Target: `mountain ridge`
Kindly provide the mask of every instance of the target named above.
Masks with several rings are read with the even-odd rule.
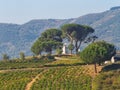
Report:
[[[78,17],[79,18],[63,19],[38,19],[32,20],[26,23],[22,24],[14,24],[4,23],[0,23],[0,55],[6,53],[13,58],[13,57],[17,57],[19,56],[19,52],[25,52],[25,55],[32,55],[30,48],[33,43],[40,35],[43,31],[49,28],[58,28],[62,25],[68,23],[72,23],[83,24],[88,25],[94,28],[95,29],[95,33],[99,38],[100,40],[104,40],[114,44],[118,47],[120,46],[120,34],[119,36],[120,30],[119,31],[120,25],[120,18],[119,20],[120,14],[120,9],[118,8],[110,10],[109,10],[99,13],[93,13]]]

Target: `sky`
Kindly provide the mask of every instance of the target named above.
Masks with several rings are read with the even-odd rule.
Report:
[[[0,0],[0,23],[11,23],[22,24],[27,22],[33,19],[61,19],[76,18],[81,16],[84,15],[91,13],[96,13],[103,12],[110,9],[112,7],[116,6],[120,6],[120,0]]]

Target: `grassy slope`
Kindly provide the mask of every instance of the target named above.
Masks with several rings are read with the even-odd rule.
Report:
[[[120,90],[120,64],[111,64],[113,65],[109,65],[104,67],[102,72],[94,79],[93,84],[94,88],[93,86],[93,90]]]

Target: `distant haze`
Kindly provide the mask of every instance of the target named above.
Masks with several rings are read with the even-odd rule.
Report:
[[[30,20],[35,19],[65,19],[76,18],[83,15],[90,13],[93,13],[102,12],[109,9],[111,7],[115,6],[119,6],[120,4],[120,0],[0,0],[0,22],[3,23],[17,23],[22,24]]]

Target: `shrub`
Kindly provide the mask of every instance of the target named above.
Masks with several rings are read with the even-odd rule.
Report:
[[[20,58],[21,60],[25,60],[25,56],[24,52],[20,52]]]
[[[62,54],[62,49],[58,48],[57,50],[56,48],[56,54],[58,55]]]

